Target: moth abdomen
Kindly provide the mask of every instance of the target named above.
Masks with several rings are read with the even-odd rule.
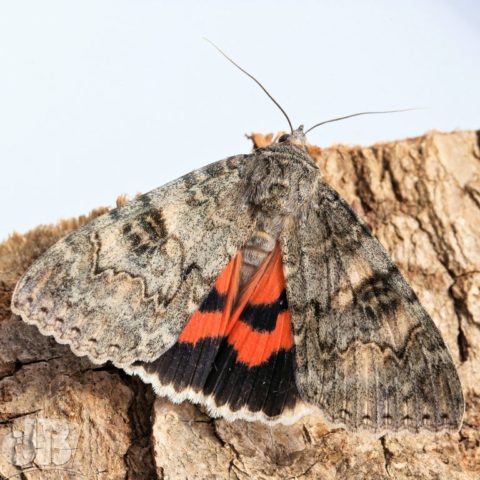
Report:
[[[278,235],[269,233],[263,230],[256,230],[242,250],[242,265],[240,273],[240,289],[244,286],[256,271],[265,259],[273,250],[275,246]]]

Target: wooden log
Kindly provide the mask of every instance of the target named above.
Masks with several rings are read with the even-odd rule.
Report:
[[[294,425],[269,427],[261,424],[208,418],[203,410],[187,402],[177,405],[154,395],[150,387],[111,366],[95,366],[26,324],[10,312],[10,298],[16,282],[32,261],[60,237],[108,210],[100,208],[87,216],[37,228],[24,235],[14,234],[0,245],[0,478],[47,479],[69,478],[106,479],[337,479],[480,479],[480,132],[461,131],[450,133],[431,132],[422,137],[364,147],[338,145],[326,149],[310,148],[325,177],[365,219],[411,284],[442,333],[459,370],[467,405],[463,426],[459,434],[387,436],[372,438],[326,427],[320,417],[308,416]],[[252,135],[253,144],[267,145],[272,137]]]

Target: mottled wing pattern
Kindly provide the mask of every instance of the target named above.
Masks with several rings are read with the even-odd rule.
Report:
[[[304,217],[285,231],[281,239],[288,299],[291,311],[296,349],[296,380],[301,398],[320,407],[329,422],[355,430],[364,430],[376,433],[403,430],[416,431],[423,430],[437,431],[459,429],[464,411],[464,402],[460,382],[451,357],[435,325],[383,248],[336,191],[322,182],[317,197]]]
[[[138,374],[146,381],[153,384],[157,394],[166,395],[177,402],[187,399],[206,405],[212,415],[225,417],[231,420],[239,418],[271,422],[291,423],[307,412],[308,408],[299,398],[294,378],[294,350],[290,316],[286,296],[280,249],[279,244],[264,262],[242,292],[238,292],[238,279],[242,262],[240,252],[231,262],[220,276],[197,312],[193,314],[178,340],[168,351],[152,362],[136,362],[126,371]]]
[[[191,315],[199,306],[208,293],[216,278],[255,229],[255,221],[242,195],[244,190],[244,170],[254,158],[242,155],[214,163],[139,197],[93,221],[61,240],[36,261],[19,282],[13,295],[12,310],[29,323],[36,325],[42,333],[54,336],[58,342],[69,344],[76,355],[86,355],[97,364],[110,360],[118,366],[126,366],[137,360],[154,360],[174,343]]]

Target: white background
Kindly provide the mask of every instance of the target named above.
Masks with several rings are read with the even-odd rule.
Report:
[[[259,88],[222,58],[202,37],[208,36],[263,82],[290,115],[295,126],[302,122],[307,126],[324,119],[364,110],[426,107],[416,112],[357,118],[319,128],[310,134],[310,142],[325,146],[339,142],[365,144],[423,134],[428,130],[476,129],[480,127],[480,4],[477,0],[331,1],[197,1],[110,0],[54,1],[0,0],[0,241],[14,230],[23,232],[37,225],[83,214],[100,205],[112,205],[118,194],[145,192],[195,168],[232,154],[250,151],[250,144],[243,134],[254,131],[266,132],[287,129],[286,120]]]

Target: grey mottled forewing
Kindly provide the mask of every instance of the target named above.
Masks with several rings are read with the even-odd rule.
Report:
[[[68,343],[76,354],[88,356],[93,362],[102,363],[108,360],[119,366],[129,365],[136,360],[152,361],[171,346],[228,261],[247,240],[256,227],[243,198],[243,170],[253,158],[249,156],[237,156],[209,165],[142,196],[96,219],[58,242],[34,263],[17,285],[12,301],[12,310],[29,323],[36,325],[42,333],[54,336],[59,343]]]
[[[401,430],[418,431],[423,429],[432,431],[455,430],[460,427],[464,410],[464,402],[459,378],[451,357],[437,328],[383,248],[349,207],[332,188],[321,182],[318,195],[305,217],[285,230],[281,238],[288,300],[291,311],[296,349],[296,380],[301,398],[320,407],[329,422],[355,430],[364,430],[378,433]]]

